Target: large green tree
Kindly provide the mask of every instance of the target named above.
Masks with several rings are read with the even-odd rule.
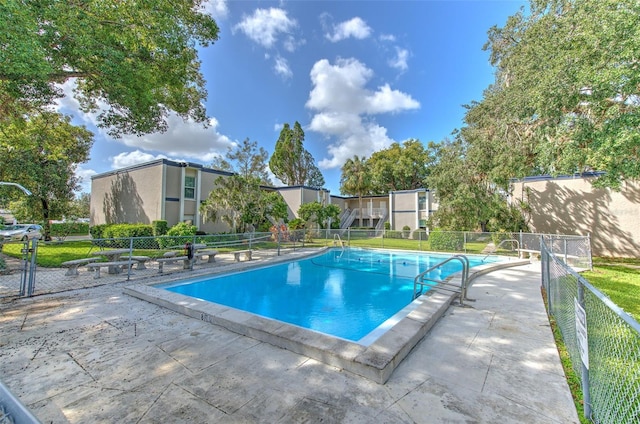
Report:
[[[247,137],[242,143],[233,148],[229,148],[225,158],[216,158],[211,165],[212,168],[222,170],[228,172],[234,172],[244,177],[253,176],[257,177],[265,185],[271,185],[272,183],[269,176],[266,163],[268,156],[268,152],[263,148],[258,146],[256,141],[251,142]]]
[[[0,118],[20,116],[23,112],[50,104],[63,94],[58,85],[72,79],[77,80],[75,95],[84,111],[98,110],[99,103],[107,104],[98,117],[98,126],[107,128],[113,136],[129,133],[141,134],[165,130],[169,110],[198,122],[207,123],[207,118],[203,104],[207,94],[201,72],[197,49],[218,40],[218,28],[214,20],[204,13],[201,0],[157,0],[142,2],[111,0],[97,1],[23,0],[6,0],[0,3],[0,114]]]
[[[251,228],[256,229],[268,224],[269,220],[285,219],[287,215],[287,209],[286,204],[279,193],[266,191],[263,186],[268,180],[265,161],[268,155],[264,149],[258,147],[256,142],[250,142],[247,138],[243,143],[227,152],[226,159],[217,161],[227,170],[234,173],[230,176],[216,178],[216,188],[210,192],[208,198],[201,204],[200,209],[206,220],[215,221],[219,219],[228,224],[234,231],[242,232]]]
[[[495,84],[470,111],[475,128],[486,139],[476,138],[473,142],[490,144],[497,153],[496,161],[512,166],[514,177],[534,169],[555,174],[598,170],[607,172],[596,184],[618,187],[622,180],[640,178],[640,3],[636,0],[531,0],[529,13],[522,11],[509,18],[505,26],[491,28],[486,46],[491,54],[491,62],[497,68]],[[502,143],[505,147],[501,149],[496,146]]]
[[[339,226],[339,216],[341,211],[340,207],[334,204],[323,205],[319,202],[315,201],[315,202],[306,203],[300,206],[298,210],[298,216],[305,221],[312,221],[318,224],[321,229],[327,228],[331,225],[336,224]]]
[[[311,153],[306,150],[303,145],[304,139],[304,132],[297,120],[292,128],[285,122],[275,146],[274,152],[269,161],[269,167],[276,177],[281,180],[284,184],[292,186],[299,185],[304,185],[317,188],[323,187],[325,182],[322,174],[316,165]]]
[[[18,211],[27,211],[22,214],[22,219],[34,219],[45,223],[45,237],[49,238],[49,219],[58,219],[70,211],[71,204],[75,197],[74,193],[79,187],[75,172],[77,165],[88,161],[90,148],[93,142],[93,134],[84,128],[72,125],[69,118],[53,112],[45,112],[29,116],[26,120],[16,120],[9,123],[0,123],[0,181],[8,181],[18,183],[29,189],[33,195],[16,197],[12,207]]]
[[[473,149],[465,140],[462,134],[458,133],[454,141],[448,141],[438,144],[431,143],[429,147],[433,150],[437,160],[427,180],[429,187],[434,187],[438,203],[438,208],[430,219],[429,226],[456,231],[466,230],[497,231],[502,230],[515,231],[526,229],[519,210],[507,204],[506,191],[499,186],[493,183],[485,169],[487,162],[481,158],[476,157],[477,152],[469,151]]]
[[[354,155],[353,158],[349,158],[341,168],[340,191],[343,194],[358,196],[359,202],[359,223],[360,227],[363,227],[363,212],[362,197],[371,193],[371,177],[366,162],[366,158]]]
[[[366,164],[371,175],[371,193],[385,194],[391,191],[416,189],[426,187],[426,181],[433,159],[420,141],[412,139],[401,143],[394,143],[386,149],[375,152],[367,159]]]

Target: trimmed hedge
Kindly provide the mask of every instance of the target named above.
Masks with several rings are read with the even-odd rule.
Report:
[[[94,239],[115,239],[113,240],[95,242],[103,247],[120,248],[126,248],[130,247],[130,238],[135,237],[153,237],[153,230],[150,224],[103,224],[91,227],[90,233]],[[151,248],[149,240],[141,239],[143,240],[135,240],[133,248]]]
[[[388,230],[384,232],[384,238],[393,239],[402,239],[403,237],[403,233],[400,231],[390,230]]]
[[[51,236],[56,237],[64,237],[68,235],[84,235],[89,234],[89,223],[73,222],[66,222],[64,223],[52,223],[50,226],[50,232]]]
[[[192,242],[197,231],[197,227],[193,225],[181,222],[175,225],[168,230],[166,234],[167,237],[159,237],[156,239],[160,247],[164,248],[183,245],[188,242]]]
[[[166,220],[156,220],[152,222],[153,235],[155,236],[159,236],[166,235],[169,228]]]
[[[432,230],[429,235],[430,248],[433,250],[444,251],[461,251],[464,247],[464,233],[458,232],[451,232],[443,231],[439,229]]]

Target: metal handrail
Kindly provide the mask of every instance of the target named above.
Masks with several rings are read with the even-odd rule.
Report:
[[[341,239],[340,235],[339,234],[335,234],[334,236],[333,245],[336,246],[338,241],[340,245],[343,251],[344,251],[344,243]]]
[[[511,243],[515,242],[516,244],[516,251],[520,251],[519,242],[517,239],[506,239],[504,240],[503,240],[497,245],[493,251],[489,253],[482,259],[483,261],[488,257],[496,253],[500,246],[506,242],[511,242]]]
[[[422,294],[422,290],[427,286],[453,292],[460,293],[460,304],[463,305],[465,300],[467,287],[466,286],[469,273],[469,261],[467,257],[463,255],[454,255],[422,272],[415,277],[414,280],[413,299],[415,299]],[[458,260],[461,262],[463,269],[461,273],[461,280],[459,290],[457,285],[447,282],[447,280],[440,280],[426,277],[426,274],[441,267],[452,260]],[[456,289],[452,289],[445,286],[457,287]],[[420,291],[416,290],[420,285]]]

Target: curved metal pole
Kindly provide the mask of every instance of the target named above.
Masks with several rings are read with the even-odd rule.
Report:
[[[17,183],[8,182],[4,182],[0,181],[0,185],[5,185],[18,187],[20,189],[28,196],[31,196],[32,194],[30,191],[21,185]]]

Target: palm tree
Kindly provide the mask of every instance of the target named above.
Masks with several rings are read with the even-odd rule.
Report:
[[[359,207],[360,211],[359,216],[359,221],[360,227],[363,227],[363,217],[362,196],[370,193],[371,181],[364,156],[360,158],[356,154],[354,157],[347,160],[341,169],[342,173],[340,183],[340,188],[341,194],[356,195],[359,197]]]

